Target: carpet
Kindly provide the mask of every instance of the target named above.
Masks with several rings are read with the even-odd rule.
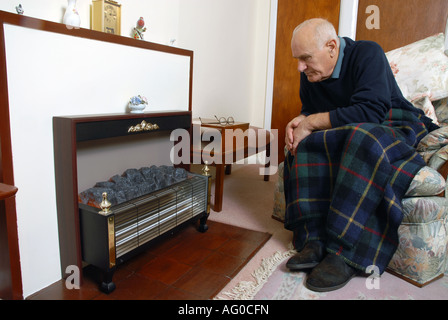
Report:
[[[252,272],[259,268],[262,259],[272,256],[278,251],[282,252],[288,248],[288,244],[291,240],[291,233],[283,227],[283,223],[272,219],[272,216],[274,200],[273,196],[277,175],[271,176],[269,181],[264,181],[264,177],[259,174],[259,169],[262,165],[254,164],[233,164],[231,175],[226,175],[224,180],[223,207],[221,212],[217,212],[211,211],[209,221],[214,221],[229,225],[237,226],[245,229],[268,233],[272,236],[264,245],[228,284],[217,294],[216,298],[223,296],[221,292],[227,292],[243,281],[253,281]],[[214,189],[212,186],[212,202]]]
[[[338,290],[324,293],[315,292],[310,290],[305,287],[305,283],[307,274],[304,272],[290,272],[286,267],[286,261],[294,254],[294,250],[289,250],[283,253],[278,252],[272,256],[264,259],[258,269],[255,270],[252,275],[254,280],[241,282],[234,288],[227,292],[223,292],[219,299],[246,300],[448,300],[448,275],[429,284],[422,288],[413,285],[387,272],[376,279],[361,276],[353,278],[346,286]]]

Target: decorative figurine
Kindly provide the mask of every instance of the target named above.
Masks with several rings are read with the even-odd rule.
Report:
[[[131,98],[128,104],[131,113],[143,113],[143,111],[148,103],[148,101],[146,97],[139,95]]]
[[[79,14],[76,8],[76,0],[68,0],[68,6],[64,15],[63,22],[69,30],[70,29],[79,29],[81,22]]]
[[[16,9],[16,10],[19,15],[23,15],[24,13],[24,12],[23,8],[21,4],[20,4],[14,8]]]
[[[146,29],[144,20],[143,16],[142,18],[141,16],[137,22],[137,26],[133,28],[134,32],[133,37],[136,39],[144,40],[144,34],[142,33],[146,32]]]

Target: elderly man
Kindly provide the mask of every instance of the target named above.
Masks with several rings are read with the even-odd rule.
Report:
[[[300,96],[302,103],[302,112],[287,125],[285,143],[289,151],[285,161],[284,185],[286,201],[285,228],[293,232],[293,242],[298,253],[287,262],[287,267],[291,270],[313,269],[306,279],[306,286],[313,291],[329,291],[341,288],[354,276],[372,266],[381,273],[385,270],[397,247],[398,241],[397,231],[402,219],[401,200],[414,176],[425,164],[414,148],[423,136],[437,128],[423,113],[412,106],[403,96],[395,80],[383,50],[375,42],[359,41],[338,37],[334,28],[328,21],[321,19],[311,19],[298,26],[294,31],[291,44],[293,57],[298,60],[298,69],[301,74]]]

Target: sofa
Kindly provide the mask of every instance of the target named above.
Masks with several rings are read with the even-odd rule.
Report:
[[[413,180],[402,202],[404,217],[398,231],[399,237],[399,246],[388,267],[388,271],[420,287],[425,285],[441,277],[448,269],[448,186],[447,181],[448,161],[448,57],[445,52],[445,36],[441,33],[424,39],[386,53],[397,82],[403,94],[415,107],[423,110],[440,128],[430,133],[422,139],[417,148],[428,166],[421,169]],[[285,209],[285,200],[283,190],[283,162],[279,167],[277,180],[274,193],[274,205],[272,217],[277,220],[284,221]]]

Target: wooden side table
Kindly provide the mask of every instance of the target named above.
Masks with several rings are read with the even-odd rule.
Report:
[[[201,163],[208,162],[208,164],[216,167],[216,175],[214,191],[214,202],[212,208],[216,213],[222,211],[224,175],[231,173],[231,165],[236,162],[244,159],[263,151],[266,151],[266,157],[270,157],[270,145],[272,138],[270,131],[243,123],[236,123],[232,125],[208,124],[194,124],[194,126],[200,126],[201,136],[208,130],[218,130],[221,132],[220,136],[221,140],[219,142],[221,146],[221,151],[204,152],[204,148],[212,142],[206,141],[201,143],[201,146],[193,144],[191,149],[193,158],[200,156]],[[244,133],[244,139],[243,143],[236,135],[231,141],[226,140],[224,129],[232,130],[241,129]],[[264,180],[269,182],[269,174],[264,174]],[[270,163],[266,162],[265,168],[269,167]],[[250,133],[252,138],[248,139]],[[217,159],[221,161],[214,161]],[[217,143],[215,140],[213,143]]]

